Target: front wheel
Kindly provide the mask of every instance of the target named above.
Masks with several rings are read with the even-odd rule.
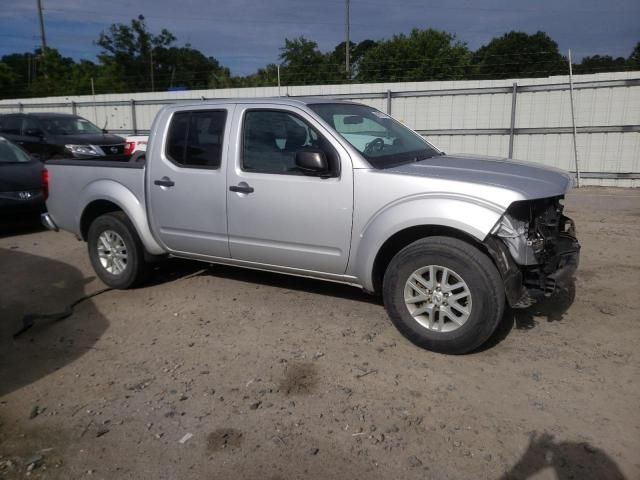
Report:
[[[146,271],[146,265],[144,257],[144,247],[133,225],[124,212],[112,212],[100,216],[91,223],[88,234],[88,248],[91,263],[97,275],[107,286],[117,289],[126,289],[141,283],[144,279]]]
[[[402,249],[391,261],[384,276],[383,287],[383,297],[386,310],[399,331],[412,342],[426,349],[442,353],[455,354],[464,354],[476,349],[488,339],[499,324],[504,311],[505,299],[501,277],[495,266],[483,252],[464,241],[447,237],[429,237],[415,242]]]

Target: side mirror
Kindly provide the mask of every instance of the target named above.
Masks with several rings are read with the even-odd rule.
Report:
[[[295,162],[296,166],[302,171],[307,173],[324,174],[328,173],[328,162],[325,153],[319,150],[301,150],[296,153]]]

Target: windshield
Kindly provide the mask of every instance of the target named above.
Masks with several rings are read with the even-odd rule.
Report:
[[[402,163],[416,161],[435,156],[441,153],[416,133],[399,123],[389,116],[373,108],[363,105],[336,103],[310,104],[309,107],[319,115],[356,149],[376,168],[386,168]]]
[[[25,163],[31,161],[30,156],[18,147],[0,136],[0,163]]]
[[[51,117],[41,119],[44,129],[49,133],[53,135],[65,135],[88,134],[101,134],[103,133],[101,129],[84,118],[78,117]]]

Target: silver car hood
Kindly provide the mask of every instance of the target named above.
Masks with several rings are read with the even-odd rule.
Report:
[[[529,162],[516,161],[504,158],[469,155],[448,155],[438,156],[419,161],[390,168],[385,172],[407,175],[456,181],[471,184],[479,184],[506,189],[519,194],[525,199],[533,199],[551,197],[565,194],[571,187],[572,181],[570,174],[563,170]]]

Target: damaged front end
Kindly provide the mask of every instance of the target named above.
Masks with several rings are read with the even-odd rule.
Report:
[[[497,265],[504,281],[506,295],[510,305],[515,308],[527,307],[535,302],[539,298],[552,295],[557,287],[571,281],[578,266],[580,246],[576,238],[574,222],[563,214],[562,196],[551,198],[514,202],[500,219],[484,242]]]

